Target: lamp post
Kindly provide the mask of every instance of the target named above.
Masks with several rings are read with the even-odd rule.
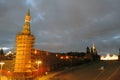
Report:
[[[0,62],[1,67],[0,71],[1,69],[0,74],[0,80],[3,80],[1,79],[2,73],[2,68],[4,64],[4,62]]]
[[[38,72],[40,64],[42,64],[42,61],[36,61],[37,65],[37,70],[38,68],[37,73],[37,78],[38,76]]]

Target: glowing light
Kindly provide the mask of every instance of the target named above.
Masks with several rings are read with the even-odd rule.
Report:
[[[56,57],[58,57],[58,54],[56,54]]]
[[[107,54],[106,56],[102,56],[101,55],[100,60],[118,60],[118,58],[119,60],[118,55],[112,54],[114,55]]]
[[[35,50],[34,53],[37,54],[37,50]]]
[[[69,59],[69,56],[66,56],[66,59]]]
[[[5,62],[0,62],[0,65],[3,65],[4,63]]]
[[[92,49],[93,47],[93,51],[95,49],[95,45],[93,43]]]
[[[43,62],[41,61],[36,61],[37,64],[41,64]]]
[[[61,55],[60,59],[64,59],[63,55],[62,57]]]
[[[48,73],[49,72],[45,72],[46,76]]]
[[[1,68],[0,70],[2,71],[2,68],[5,63],[4,62],[0,62]],[[0,80],[2,80],[1,75],[2,77],[2,72],[0,72]]]

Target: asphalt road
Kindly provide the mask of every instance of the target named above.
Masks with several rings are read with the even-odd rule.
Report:
[[[56,75],[50,79],[47,80],[120,80],[119,75],[120,77],[120,61],[100,61],[100,62],[85,64],[78,67],[72,68],[66,68],[66,70],[65,70],[61,73],[57,75]],[[101,70],[101,67],[104,67],[104,70]]]

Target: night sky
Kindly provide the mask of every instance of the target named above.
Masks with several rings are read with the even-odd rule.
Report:
[[[21,31],[24,23],[24,19],[27,11],[29,7],[31,14],[31,30],[33,34],[34,34],[36,38],[35,43],[35,48],[47,51],[54,52],[66,52],[75,51],[80,52],[85,51],[87,46],[91,47],[93,43],[96,45],[99,54],[112,53],[119,53],[120,43],[120,0],[0,0],[0,47],[6,49],[8,48],[13,49],[15,44],[15,38],[17,33]]]

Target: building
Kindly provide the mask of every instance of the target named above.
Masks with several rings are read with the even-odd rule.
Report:
[[[91,52],[90,50],[88,46],[87,45],[86,51],[86,55],[84,57],[85,60],[90,61],[95,61],[100,59],[100,57],[97,52],[96,46],[93,44],[91,48]]]
[[[30,10],[28,10],[28,12],[26,14],[24,23],[22,31],[16,35],[15,51],[16,54],[15,59],[15,63],[14,72],[17,73],[31,73],[32,71],[32,63],[31,65],[32,61],[31,57],[33,46],[34,48],[34,39],[35,39],[31,32],[30,27],[30,21],[31,17],[30,14]]]
[[[97,55],[97,50],[94,44],[93,44],[91,49],[91,53],[94,55]]]

